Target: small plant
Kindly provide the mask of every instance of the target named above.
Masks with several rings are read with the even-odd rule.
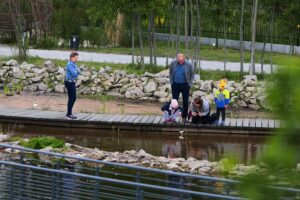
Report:
[[[16,84],[12,87],[13,93],[16,92],[18,94],[20,94],[24,87],[22,83],[20,82]]]
[[[21,146],[34,149],[42,149],[47,147],[58,148],[63,148],[65,144],[64,140],[60,139],[59,139],[52,137],[46,136],[48,137],[38,137],[32,138],[28,141],[21,141],[20,144]]]
[[[123,103],[121,104],[120,105],[120,114],[123,115],[125,114],[125,104]]]
[[[11,96],[11,94],[12,94],[10,89],[9,86],[5,85],[4,86],[3,92],[5,96]]]

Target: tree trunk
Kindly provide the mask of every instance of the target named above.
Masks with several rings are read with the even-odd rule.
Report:
[[[157,60],[156,49],[156,40],[155,31],[156,33],[155,21],[153,12],[151,12],[152,18],[152,44],[153,42],[152,46],[153,48],[153,52],[154,66],[158,65],[157,64]]]
[[[141,23],[141,16],[140,12],[138,12],[137,17],[138,34],[139,38],[139,43],[141,54],[141,58],[140,62],[143,70],[145,69],[144,58],[144,53],[143,40],[142,36]]]
[[[226,72],[227,68],[227,55],[226,40],[227,36],[226,31],[227,33],[226,26],[226,0],[223,0],[223,29],[224,37],[223,41],[224,57],[224,73]]]
[[[255,48],[256,44],[255,46],[256,38],[256,28],[257,16],[258,4],[258,0],[254,0],[253,15],[252,25],[251,48],[251,65],[250,74],[253,75],[255,74]]]
[[[186,0],[184,0],[184,22],[185,38],[185,45],[187,57],[189,58],[189,52],[188,37],[188,1]]]
[[[180,25],[181,13],[180,15],[181,11],[180,7],[181,1],[182,0],[177,0],[177,10],[176,8],[177,12],[176,14],[177,28],[176,26],[177,30],[177,35],[176,48],[176,52],[178,55],[180,48]]]
[[[263,47],[261,57],[261,74],[263,74],[264,64],[264,58],[265,52],[266,42],[266,38],[263,45]]]
[[[275,2],[277,1],[273,0],[273,4],[271,17],[270,30],[270,38],[271,42],[270,40],[271,45],[270,50],[271,50],[270,55],[270,62],[271,74],[273,74],[273,38],[274,32],[273,34],[274,30],[273,32],[274,28],[274,20],[275,6]]]
[[[148,25],[148,36],[149,50],[150,56],[149,54],[150,60],[150,64],[152,67],[153,63],[153,40],[152,36],[153,38],[152,33],[152,12],[151,10],[149,14]]]
[[[196,33],[197,31],[196,40],[196,53],[195,57],[196,69],[196,74],[197,72],[200,76],[201,67],[200,44],[201,46],[200,42],[201,36],[201,25],[200,21],[201,23],[200,11],[199,0],[196,0],[196,7],[197,23],[197,29]]]
[[[244,14],[245,4],[245,0],[242,0],[241,10],[240,27],[240,79],[241,81],[243,77],[244,65],[244,36],[243,38],[244,34]]]
[[[135,12],[132,17],[132,22],[131,29],[132,27],[131,32],[131,46],[132,60],[132,64],[135,64],[134,56],[135,56],[134,50],[135,46]]]
[[[190,28],[189,33],[190,31],[189,37],[190,35],[190,39],[189,43],[190,41],[189,48],[190,46],[190,51],[192,51],[193,41],[192,36],[193,38],[193,9],[194,11],[193,7],[193,3],[192,0],[189,1],[190,9],[190,18],[189,22]],[[190,59],[193,64],[193,55],[194,54],[190,53]]]

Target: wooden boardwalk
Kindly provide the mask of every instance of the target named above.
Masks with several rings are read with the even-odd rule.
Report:
[[[283,127],[280,121],[272,119],[249,119],[245,118],[231,119],[226,119],[225,124],[223,127],[211,125],[193,124],[188,123],[168,124],[164,123],[162,116],[148,115],[120,115],[102,114],[80,113],[76,113],[77,119],[75,120],[66,119],[64,112],[19,109],[3,107],[0,107],[0,123],[4,123],[28,125],[49,126],[75,128],[85,128],[108,129],[117,128],[126,130],[169,131],[173,131],[177,132],[181,130],[191,133],[215,133],[248,134],[272,134],[274,130]]]

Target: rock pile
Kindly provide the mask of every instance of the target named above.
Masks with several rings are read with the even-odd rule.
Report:
[[[163,102],[168,101],[171,97],[171,86],[169,85],[168,70],[163,71],[157,74],[152,74],[147,72],[141,76],[133,74],[128,74],[124,71],[120,70],[113,71],[111,67],[107,66],[98,70],[93,67],[88,67],[81,65],[80,67],[82,72],[79,76],[76,85],[78,88],[78,93],[83,95],[92,94],[104,94],[117,97],[138,100],[146,100]],[[10,88],[17,84],[21,84],[26,92],[33,92],[38,91],[64,93],[66,91],[63,83],[65,74],[65,68],[56,65],[50,60],[45,61],[43,66],[37,66],[24,62],[20,64],[14,60],[10,60],[2,64],[0,71],[0,84],[8,86]],[[243,81],[239,83],[230,80],[227,87],[231,95],[232,106],[236,108],[248,108],[258,110],[262,108],[269,109],[265,101],[265,95],[264,91],[266,87],[266,83],[257,80],[257,76],[245,76]],[[196,80],[193,85],[191,97],[201,96],[212,103],[214,98],[213,93],[217,88],[217,81],[211,80]]]

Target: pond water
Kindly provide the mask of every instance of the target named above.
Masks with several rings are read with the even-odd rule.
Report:
[[[182,157],[184,158],[193,157],[197,159],[203,159],[211,161],[218,161],[221,159],[230,155],[234,156],[242,163],[249,164],[254,163],[263,152],[266,147],[266,142],[269,136],[249,135],[217,134],[200,133],[197,135],[192,135],[187,132],[183,133],[183,138],[180,138],[180,133],[168,132],[127,131],[117,130],[98,130],[94,129],[46,127],[40,126],[24,126],[22,125],[14,126],[6,124],[7,125],[2,125],[3,129],[13,133],[14,136],[19,136],[28,138],[36,136],[53,136],[64,139],[65,141],[83,146],[92,148],[96,147],[102,150],[109,151],[115,151],[138,150],[143,149],[148,153],[158,156],[177,157]]]

